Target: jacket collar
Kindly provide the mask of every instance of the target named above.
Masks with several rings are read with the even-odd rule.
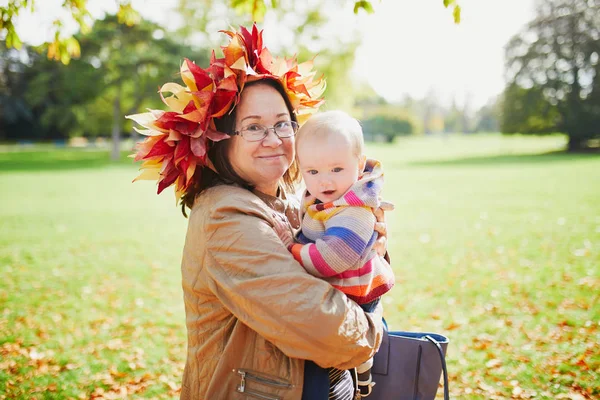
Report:
[[[285,214],[291,226],[296,229],[300,227],[297,206],[293,202],[288,200],[284,189],[280,186],[278,189],[277,196],[272,196],[261,192],[255,189],[252,192],[258,197],[270,208],[280,213]]]

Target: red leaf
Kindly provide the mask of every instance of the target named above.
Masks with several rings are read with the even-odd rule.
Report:
[[[190,138],[187,136],[183,136],[181,140],[178,143],[175,150],[174,158],[174,162],[176,166],[180,163],[180,161],[190,153]]]
[[[204,136],[202,136],[198,138],[192,138],[190,144],[191,150],[194,155],[201,158],[205,156],[207,148],[206,147],[206,142],[207,138]]]
[[[173,152],[173,147],[171,146],[166,142],[164,136],[162,139],[155,144],[147,155],[142,158],[145,159],[149,159],[157,157],[162,157],[169,154]]]
[[[187,64],[189,69],[193,76],[197,86],[201,90],[208,86],[213,84],[213,81],[209,75],[208,72],[198,66],[194,63],[190,61],[186,58]]]
[[[209,139],[215,142],[230,138],[230,135],[223,133],[211,128],[208,128],[205,132],[205,136]]]
[[[170,164],[168,169],[165,172],[164,176],[159,182],[158,187],[157,194],[160,194],[164,189],[168,187],[173,183],[174,183],[178,176],[179,176],[179,172],[176,167],[172,164]]]
[[[213,100],[213,104],[211,105],[212,117],[219,117],[225,115],[229,110],[231,105],[235,98],[237,93],[234,91],[219,91]]]

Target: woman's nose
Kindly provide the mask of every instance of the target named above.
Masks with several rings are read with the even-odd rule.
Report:
[[[277,147],[281,145],[282,144],[282,140],[278,137],[274,131],[274,129],[269,129],[267,133],[267,136],[263,139],[262,144],[263,146],[270,147]]]

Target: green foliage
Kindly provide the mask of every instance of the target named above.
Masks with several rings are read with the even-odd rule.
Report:
[[[335,3],[324,0],[313,1],[298,8],[296,0],[282,0],[277,2],[276,9],[271,10],[279,21],[288,21],[277,27],[278,34],[288,39],[284,48],[275,48],[267,43],[274,56],[283,57],[297,56],[299,62],[315,59],[315,67],[319,75],[323,74],[328,82],[325,97],[326,101],[324,109],[336,108],[351,110],[356,92],[353,87],[350,71],[354,62],[354,55],[360,39],[358,31],[354,25],[342,33],[332,33],[331,23],[340,7],[347,9],[348,15],[352,15],[350,6],[353,1],[345,0]],[[176,9],[184,23],[176,33],[177,39],[187,44],[193,41],[207,43],[207,48],[214,48],[218,57],[221,53],[217,46],[223,44],[224,35],[217,32],[213,27],[209,29],[208,24],[212,22],[227,20],[233,28],[240,25],[249,26],[253,23],[249,13],[241,14],[232,8],[222,8],[222,0],[179,0]],[[198,7],[199,1],[203,7]]]
[[[21,42],[13,22],[17,18],[19,11],[30,6],[33,11],[34,0],[8,0],[8,5],[0,8],[0,36],[5,33],[5,40],[8,47],[20,48]],[[281,2],[277,0],[222,0],[227,2],[231,8],[242,14],[249,15],[252,21],[262,21],[267,9],[277,10],[281,9]],[[72,58],[80,57],[71,36],[62,37],[63,29],[61,24],[57,24],[54,42],[48,44],[47,53],[49,58],[68,64]],[[74,21],[79,25],[81,32],[87,32],[91,16],[87,8],[86,0],[65,0],[62,7],[70,13]],[[133,8],[130,0],[115,0],[119,6],[117,13],[119,23],[131,26],[141,21],[141,16],[138,11]],[[369,13],[374,13],[372,1],[361,0],[354,2],[354,13],[358,13],[362,9]],[[444,0],[445,8],[453,3],[453,16],[455,23],[459,23],[461,10],[454,0]],[[191,0],[190,2],[183,0],[184,3],[193,4],[196,11],[202,9],[207,3],[212,4],[213,0]]]
[[[39,122],[41,138],[62,138],[82,133],[82,122],[80,116],[86,104],[101,93],[100,79],[94,68],[79,61],[70,64],[68,69],[42,56],[38,56],[31,67],[26,70],[27,90],[23,97],[31,107]]]
[[[471,123],[467,115],[467,112],[464,107],[460,109],[457,105],[455,101],[453,101],[449,110],[446,111],[444,116],[443,127],[444,132],[455,133],[468,133],[472,131]]]
[[[117,15],[119,23],[124,24],[130,27],[141,22],[141,15],[132,7],[130,3],[125,3],[127,4],[122,4],[118,11]]]
[[[354,14],[358,13],[360,9],[364,9],[367,13],[373,13],[374,11],[372,5],[370,1],[356,1],[354,7]]]
[[[391,143],[398,136],[408,135],[413,133],[413,127],[410,121],[403,119],[382,115],[375,115],[361,121],[361,123],[365,137],[370,138],[376,138],[380,135],[384,137],[386,142]]]
[[[543,95],[543,89],[535,86],[528,89],[520,87],[515,83],[511,83],[506,89],[504,93],[501,126],[502,133],[534,133],[539,134],[552,133],[558,131],[559,127],[560,116],[557,107],[552,105]]]
[[[5,90],[8,98],[24,103],[28,106],[37,125],[36,130],[25,124],[20,128],[12,127],[11,138],[61,138],[83,135],[87,136],[108,135],[114,128],[120,133],[123,129],[123,115],[140,112],[144,106],[160,107],[160,99],[156,91],[160,83],[176,80],[182,56],[192,57],[196,52],[190,48],[179,44],[164,35],[162,27],[144,20],[130,27],[120,24],[117,16],[109,16],[95,23],[90,33],[86,35],[79,34],[73,39],[82,45],[83,55],[66,66],[54,62],[30,50],[28,62],[24,64],[14,49],[0,53],[0,59],[12,58],[20,73],[12,73],[11,85],[16,78],[21,86]],[[200,56],[196,61],[207,62],[207,57]]]
[[[188,56],[198,62],[208,62],[206,57],[194,58],[195,51],[178,43],[165,34],[163,28],[154,23],[144,21],[130,27],[120,24],[116,16],[108,16],[104,19],[96,22],[91,34],[80,38],[84,52],[81,62],[96,69],[102,88],[102,99],[94,98],[93,104],[112,104],[108,109],[113,114],[112,125],[122,127],[123,115],[139,112],[144,104],[159,107],[160,101],[156,91],[161,83],[176,80],[176,75],[183,57]],[[109,127],[105,124],[95,127],[107,133]]]
[[[29,8],[33,12],[33,0],[9,0],[7,5],[0,7],[0,36],[5,33],[5,40],[7,48],[15,48],[20,49],[22,45],[21,41],[15,29],[13,21],[18,15],[21,10]]]
[[[34,12],[34,0],[8,0],[7,6],[0,7],[0,36],[6,34],[6,44],[8,48],[21,48],[21,42],[14,25],[14,20],[18,17],[19,11],[28,7]],[[55,29],[54,40],[46,45],[46,51],[49,58],[61,62],[66,65],[74,58],[79,57],[79,44],[75,38],[71,36],[62,37],[64,28],[59,19],[54,23]],[[69,12],[74,21],[78,24],[81,33],[85,33],[89,32],[92,21],[92,17],[87,8],[87,0],[65,0],[62,5],[63,9]],[[120,22],[130,26],[140,21],[139,13],[131,7],[131,1],[118,1],[119,7],[118,14]]]
[[[10,132],[25,130],[37,136],[39,130],[36,129],[34,118],[31,108],[24,99],[23,96],[27,87],[27,83],[23,73],[24,67],[22,59],[25,55],[26,50],[7,49],[4,43],[0,42],[0,140],[11,139]]]
[[[500,129],[500,112],[497,101],[492,104],[485,105],[478,110],[476,114],[475,132],[498,132]]]
[[[444,7],[449,8],[451,5],[453,9],[453,18],[455,23],[459,25],[461,18],[461,8],[459,4],[458,5],[456,0],[443,0],[443,3]]]
[[[461,7],[458,5],[456,5],[453,10],[453,14],[454,22],[457,24],[459,24],[461,20]]]
[[[505,115],[502,129],[510,132],[518,130],[524,133],[537,133],[555,129],[567,133],[570,138],[570,148],[575,150],[584,146],[589,139],[600,138],[600,40],[600,2],[584,0],[544,0],[539,2],[535,19],[529,23],[523,31],[513,37],[506,47],[507,71],[509,82],[504,99]],[[517,87],[524,89],[519,91]]]

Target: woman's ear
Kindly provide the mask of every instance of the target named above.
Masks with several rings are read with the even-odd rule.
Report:
[[[359,166],[358,164],[359,172],[358,170],[360,176],[364,171],[366,163],[366,157],[365,155],[361,155],[359,158]]]

